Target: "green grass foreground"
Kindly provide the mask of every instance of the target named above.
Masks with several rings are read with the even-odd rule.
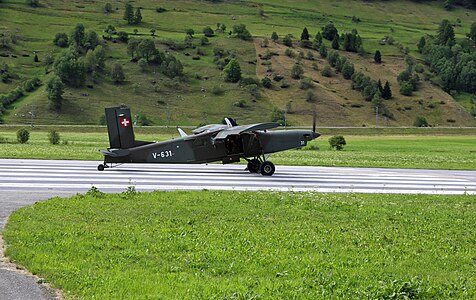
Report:
[[[451,131],[426,135],[424,131],[413,129],[408,129],[379,134],[375,129],[359,130],[350,128],[347,132],[340,129],[323,129],[323,135],[303,149],[287,151],[274,154],[269,158],[276,164],[288,165],[333,166],[366,167],[448,169],[476,170],[476,141],[473,134],[458,135]],[[50,145],[47,131],[37,129],[31,130],[30,141],[26,144],[17,144],[15,131],[11,130],[0,131],[0,158],[60,159],[73,160],[103,160],[103,156],[97,150],[109,147],[106,129],[102,128],[103,132],[60,132],[62,142],[58,145]],[[175,129],[163,129],[156,133],[151,133],[152,129],[145,128],[149,131],[138,130],[137,139],[148,141],[160,141],[178,137]],[[330,150],[328,139],[335,134],[344,134],[347,144],[344,151]]]
[[[337,298],[374,299],[458,298],[467,299],[476,298],[476,239],[474,231],[476,220],[476,198],[471,196],[385,195],[295,193],[187,192],[124,193],[106,196],[96,190],[67,199],[56,198],[20,209],[12,214],[4,232],[7,254],[11,259],[64,291],[67,298],[124,299],[329,299]]]

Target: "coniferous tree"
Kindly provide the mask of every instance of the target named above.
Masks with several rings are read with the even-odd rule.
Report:
[[[279,38],[277,33],[275,32],[273,32],[271,36],[271,39],[274,41],[272,42],[277,42]]]
[[[326,39],[332,41],[337,34],[338,34],[338,30],[336,28],[333,24],[334,23],[328,23],[327,25],[322,28],[322,36]]]
[[[437,40],[439,44],[444,45],[453,46],[455,42],[455,35],[453,27],[450,22],[449,20],[445,19],[440,23],[437,33]]]
[[[336,50],[338,50],[340,48],[339,41],[339,36],[336,34],[333,39],[332,42],[332,48]]]
[[[469,32],[469,37],[475,44],[476,42],[476,22],[473,22],[471,26],[470,33]]]
[[[315,44],[316,44],[316,48],[320,48],[321,47],[323,38],[321,32],[317,32],[314,40]]]
[[[83,24],[79,23],[75,26],[75,27],[72,33],[71,38],[71,42],[78,48],[82,47],[84,45],[85,33],[85,29]]]
[[[140,8],[138,7],[136,10],[136,12],[134,16],[134,22],[132,23],[136,24],[140,24],[142,21],[142,17]]]
[[[378,89],[382,95],[383,98],[383,88],[380,78],[377,83],[378,85]]]
[[[383,89],[382,94],[382,98],[386,100],[388,100],[392,98],[392,93],[389,82],[387,80],[386,82]]]
[[[422,53],[425,46],[426,45],[426,41],[425,37],[422,36],[420,39],[418,44],[417,45],[419,52]]]
[[[383,62],[382,61],[381,52],[378,50],[376,50],[374,57],[374,59],[375,63],[379,64]]]
[[[325,45],[323,44],[321,44],[319,50],[320,55],[322,58],[326,58],[327,56],[327,49]]]
[[[305,40],[309,40],[309,33],[307,27],[304,27],[303,31],[301,35],[301,41]]]
[[[134,24],[134,14],[132,5],[130,3],[126,3],[125,5],[125,9],[123,19],[126,20],[129,25],[132,24]]]

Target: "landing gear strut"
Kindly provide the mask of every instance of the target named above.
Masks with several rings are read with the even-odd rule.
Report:
[[[273,163],[269,161],[265,161],[267,160],[263,154],[263,158],[259,157],[257,157],[253,159],[248,160],[247,169],[250,173],[258,173],[258,172],[265,176],[269,176],[273,175],[275,171],[275,167]]]

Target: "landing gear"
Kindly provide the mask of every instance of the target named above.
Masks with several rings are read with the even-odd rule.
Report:
[[[105,165],[101,164],[99,164],[97,168],[99,172],[100,171],[102,171],[107,167]]]
[[[269,176],[273,175],[275,171],[275,167],[273,163],[269,161],[266,160],[266,156],[263,155],[263,157],[256,157],[253,159],[246,160],[248,161],[246,170],[247,170],[251,173],[259,173],[265,176]]]
[[[260,169],[260,166],[261,162],[257,159],[253,159],[248,161],[247,168],[250,173],[258,173]]]
[[[275,167],[273,163],[269,161],[265,161],[263,162],[262,162],[259,168],[260,173],[264,176],[269,176],[273,175],[275,171]]]

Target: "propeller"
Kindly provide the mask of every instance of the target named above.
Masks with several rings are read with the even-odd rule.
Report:
[[[313,125],[312,130],[315,134],[316,130],[316,121],[317,117],[316,110],[314,110],[313,113]]]

